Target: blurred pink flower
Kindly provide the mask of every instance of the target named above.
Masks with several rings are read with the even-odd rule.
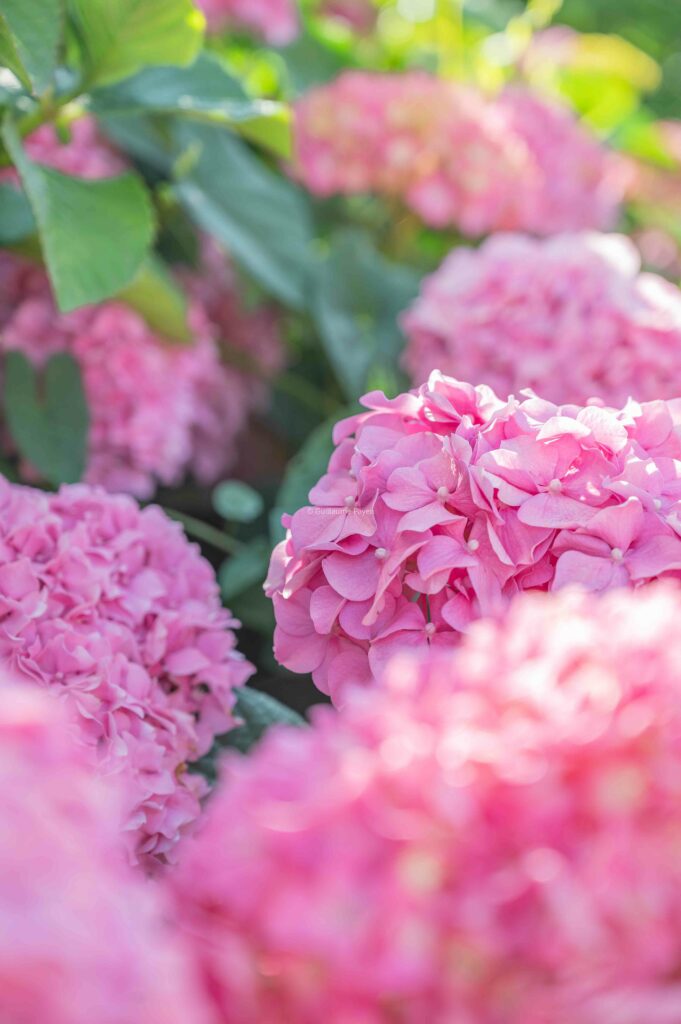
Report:
[[[116,299],[63,314],[57,311],[46,272],[8,253],[0,253],[0,350],[19,350],[38,366],[62,350],[72,354],[81,368],[91,418],[86,482],[145,498],[152,496],[158,484],[179,485],[189,470],[201,483],[213,483],[235,458],[237,438],[253,409],[263,404],[269,379],[283,362],[283,349],[276,318],[267,307],[248,312],[239,298],[233,274],[223,257],[206,244],[206,258],[198,269],[181,275],[192,299],[188,313],[193,343],[184,345],[157,336],[137,312]],[[240,368],[225,361],[231,352],[249,360]]]
[[[188,772],[187,765],[209,751],[215,735],[231,729],[235,687],[245,682],[253,670],[235,648],[234,619],[221,605],[213,569],[157,506],[140,510],[132,499],[83,486],[65,487],[55,495],[10,484],[0,477],[0,659],[65,702],[77,718],[79,737],[100,773],[122,778],[125,800],[121,823],[133,858],[153,863],[172,859],[177,842],[198,816],[205,785],[201,776]]]
[[[203,1024],[212,1021],[184,950],[169,932],[156,893],[122,861],[116,822],[120,811],[115,788],[94,777],[72,742],[67,718],[55,702],[29,688],[4,682],[0,686],[0,981],[0,1018],[4,1024],[183,1024]]]
[[[616,586],[638,587],[660,576],[681,577],[681,409],[678,402],[627,403],[622,409],[597,406],[557,405],[532,395],[503,401],[487,386],[474,387],[435,372],[423,387],[392,400],[375,391],[361,401],[370,410],[337,424],[334,437],[337,446],[326,474],[309,493],[311,505],[283,518],[288,535],[273,553],[266,590],[273,599],[277,625],[274,638],[275,657],[293,672],[311,672],[317,686],[341,704],[351,683],[370,683],[393,653],[406,648],[453,647],[477,617],[496,614],[522,589],[553,590],[571,583],[600,591]]]
[[[503,395],[530,387],[554,402],[585,402],[594,396],[610,404],[621,404],[630,396],[644,401],[681,395],[681,292],[661,277],[640,273],[640,260],[634,245],[622,235],[568,234],[540,241],[523,235],[495,235],[477,249],[455,248],[436,272],[423,283],[420,297],[402,319],[408,342],[403,361],[415,381],[423,380],[434,369],[487,384]]]
[[[361,33],[368,33],[374,28],[378,14],[378,10],[372,0],[323,0],[321,7],[321,13],[326,17],[344,23],[356,32]]]
[[[277,46],[282,46],[291,42],[298,34],[300,28],[296,0],[197,0],[197,6],[205,13],[209,31],[218,32],[233,29],[246,29],[263,38],[265,42]]]
[[[29,135],[24,144],[28,156],[37,163],[54,168],[64,174],[85,179],[99,179],[115,176],[129,169],[128,163],[102,136],[94,118],[86,116],[76,120],[69,125],[67,138],[62,142],[53,126],[46,123]],[[0,171],[0,180],[17,180],[17,175],[12,167]]]
[[[231,755],[223,764],[222,788],[209,807],[199,834],[184,846],[182,863],[168,879],[182,924],[223,1024],[273,1024],[280,1021],[379,1024],[575,1024],[668,1024],[681,1018],[681,862],[678,849],[681,832],[681,596],[659,585],[634,595],[623,591],[599,600],[577,592],[520,597],[501,624],[479,622],[455,656],[397,657],[372,691],[353,690],[341,715],[315,708],[310,730],[273,730],[248,760]]]
[[[616,218],[628,175],[625,165],[587,132],[567,109],[519,89],[508,89],[493,100],[474,89],[418,72],[390,75],[348,70],[331,83],[312,90],[297,103],[295,172],[312,193],[323,196],[372,192],[400,198],[432,227],[456,226],[467,235],[477,236],[494,230],[517,229],[544,235],[558,231],[610,227]]]

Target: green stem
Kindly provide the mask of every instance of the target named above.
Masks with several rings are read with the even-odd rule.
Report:
[[[164,510],[170,518],[182,524],[188,534],[220,551],[230,554],[236,554],[243,548],[243,544],[223,532],[217,528],[203,521],[179,511],[164,506]]]

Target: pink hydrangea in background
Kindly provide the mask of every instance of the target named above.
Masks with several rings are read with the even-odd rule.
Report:
[[[40,127],[25,140],[25,146],[28,156],[37,163],[54,168],[64,174],[85,179],[98,179],[115,176],[129,169],[128,162],[102,137],[94,118],[85,116],[69,124],[67,139],[61,141],[54,126],[47,124]],[[0,180],[16,180],[17,176],[13,168],[0,170]]]
[[[375,26],[379,12],[372,0],[323,0],[320,10],[323,16],[342,23],[358,33],[364,34],[372,31]]]
[[[298,34],[300,28],[296,0],[197,0],[197,5],[205,14],[209,31],[214,32],[228,31],[232,29],[245,29],[264,39],[267,43],[277,46],[282,46],[291,42]]]
[[[281,365],[283,350],[276,319],[267,308],[248,312],[239,299],[233,275],[223,258],[213,252],[198,270],[183,277],[193,300],[188,311],[193,343],[184,346],[158,336],[137,312],[115,299],[64,314],[57,312],[46,272],[6,252],[0,255],[0,350],[19,350],[40,367],[54,353],[65,351],[73,355],[81,368],[91,419],[85,481],[148,499],[158,484],[178,485],[189,471],[202,483],[212,483],[224,472],[236,454],[236,440],[251,412],[263,402],[268,378]],[[250,360],[242,369],[226,363],[228,353],[245,353]]]
[[[159,906],[149,886],[123,863],[116,823],[119,805],[115,789],[92,776],[70,736],[68,720],[56,703],[28,687],[1,682],[0,689],[0,975],[0,1018],[4,1024],[183,1024],[203,1024],[210,1020],[199,988],[176,937],[170,937]]]
[[[518,89],[509,89],[496,98],[488,98],[474,89],[422,73],[388,74],[348,71],[329,84],[311,91],[296,104],[295,173],[314,194],[324,196],[372,192],[400,198],[432,227],[456,226],[464,233],[475,236],[495,230],[524,230],[543,235],[560,231],[613,226],[628,176],[620,159],[608,151],[578,123],[567,109]]]
[[[209,751],[215,735],[231,729],[235,687],[244,683],[253,670],[235,648],[234,618],[222,607],[213,570],[175,524],[156,506],[140,510],[132,499],[79,485],[50,494],[0,481],[0,660],[65,701],[77,718],[80,740],[102,775],[119,775],[124,785],[125,806],[121,821],[133,857],[152,864],[172,859],[177,842],[198,816],[205,785],[201,776],[188,772],[187,765]]]
[[[273,553],[266,589],[275,604],[275,657],[292,672],[311,672],[316,685],[340,704],[351,683],[371,683],[391,655],[406,648],[452,647],[479,616],[497,615],[517,592],[530,589],[555,590],[576,583],[595,591],[640,586],[660,576],[681,577],[681,408],[678,402],[628,403],[620,409],[595,406],[557,405],[536,396],[500,400],[488,386],[474,387],[434,372],[425,386],[391,400],[375,391],[361,401],[369,411],[340,422],[334,432],[335,448],[327,472],[309,493],[310,505],[282,518],[288,534]]]
[[[403,360],[414,381],[423,381],[433,369],[490,385],[500,394],[517,393],[528,386],[554,402],[585,402],[593,396],[619,406],[630,396],[644,401],[681,395],[681,295],[679,289],[658,276],[640,273],[640,260],[634,245],[622,235],[566,234],[542,241],[521,235],[501,235],[492,236],[479,249],[455,248],[435,274],[425,280],[419,298],[402,319],[408,342]]]
[[[378,688],[354,691],[341,715],[317,708],[310,731],[274,730],[248,760],[232,757],[224,764],[223,787],[209,808],[200,834],[186,844],[178,872],[169,876],[179,915],[224,1024],[273,1024],[277,1021],[384,1024],[575,1024],[668,1024],[681,1018],[681,862],[678,855],[681,830],[681,597],[659,585],[635,596],[622,591],[599,600],[583,593],[519,597],[503,624],[479,623],[456,656],[400,657],[390,664]]]

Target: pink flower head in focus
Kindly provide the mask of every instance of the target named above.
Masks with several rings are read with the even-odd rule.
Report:
[[[205,786],[201,776],[189,772],[187,766],[209,751],[215,736],[232,728],[233,689],[246,681],[253,669],[236,650],[235,621],[221,605],[215,575],[196,547],[188,543],[180,527],[155,506],[140,510],[132,499],[83,486],[65,487],[55,495],[10,484],[0,477],[0,659],[66,703],[77,720],[79,738],[100,774],[120,776],[126,801],[121,820],[132,858],[154,863],[173,859],[176,843],[198,817]]]
[[[543,235],[558,231],[612,227],[626,184],[623,163],[577,123],[569,110],[519,89],[509,89],[492,100],[470,87],[436,78],[425,73],[382,74],[348,70],[331,83],[312,90],[297,103],[295,173],[312,193],[323,196],[369,192],[400,198],[428,224],[437,228],[456,226],[467,235],[476,236],[496,230],[524,230]]]
[[[233,273],[222,255],[206,243],[204,260],[197,270],[180,275],[190,295],[189,323],[193,336],[190,344],[175,343],[154,333],[137,312],[116,299],[63,314],[57,311],[46,272],[8,253],[0,254],[0,349],[21,352],[39,367],[57,352],[69,352],[81,367],[91,420],[85,481],[142,498],[152,497],[158,483],[175,487],[190,470],[201,483],[213,483],[235,458],[237,438],[252,411],[263,403],[269,379],[283,362],[283,349],[275,316],[268,308],[247,311],[239,297]],[[250,360],[240,367],[226,363],[229,352]]]
[[[456,654],[397,657],[372,691],[353,690],[341,715],[317,708],[311,730],[275,729],[248,760],[232,756],[224,762],[222,788],[209,808],[200,833],[185,845],[179,870],[168,877],[177,910],[223,1024],[346,1022],[421,1024],[575,1024],[668,1024],[681,1018],[681,862],[678,855],[681,830],[681,599],[677,590],[657,586],[636,594],[619,592],[600,599],[581,593],[521,596],[501,623],[478,623]]]
[[[425,386],[392,400],[375,391],[362,400],[368,411],[337,424],[328,471],[309,493],[310,505],[283,519],[288,534],[273,553],[266,590],[273,600],[276,619],[275,657],[292,672],[311,672],[317,686],[339,704],[351,683],[370,683],[393,652],[407,648],[452,647],[475,619],[502,611],[519,590],[554,590],[573,583],[598,591],[618,586],[638,587],[660,576],[681,576],[681,408],[678,402],[627,403],[622,409],[596,406],[556,405],[530,393],[503,401],[488,387],[467,384],[434,372]]]
[[[299,33],[300,27],[296,0],[197,0],[197,5],[205,14],[209,31],[218,32],[240,29],[247,30],[260,37],[266,42],[275,46],[283,46],[293,41]]]
[[[0,975],[0,1019],[6,1024],[184,1024],[206,1024],[211,1020],[185,952],[168,929],[155,892],[123,862],[116,823],[120,810],[116,787],[94,776],[72,740],[68,719],[57,703],[28,687],[2,682],[0,686]]]
[[[622,235],[565,234],[544,240],[518,235],[495,235],[476,250],[461,247],[452,251],[438,270],[423,283],[420,297],[402,319],[408,341],[403,361],[415,381],[424,380],[434,368],[489,385],[502,395],[530,387],[554,402],[584,402],[595,397],[617,406],[631,397],[644,401],[678,396],[681,390],[681,295],[676,287],[654,274],[640,273],[640,260],[634,245]]]

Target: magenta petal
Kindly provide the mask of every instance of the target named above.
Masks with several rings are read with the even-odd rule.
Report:
[[[378,640],[373,643],[369,652],[369,664],[375,677],[380,676],[384,671],[389,661],[398,654],[416,650],[426,650],[429,645],[424,631],[403,630],[392,634],[383,639]]]
[[[556,571],[550,589],[557,590],[567,586],[575,585],[587,590],[595,592],[605,591],[614,586],[627,584],[628,576],[625,568],[610,559],[592,557],[577,551],[568,551],[559,558],[556,567]]]
[[[681,570],[681,539],[674,534],[664,535],[657,534],[636,547],[627,557],[627,566],[631,579],[635,581],[649,579],[668,572]]]
[[[353,601],[361,601],[371,598],[375,592],[381,569],[380,561],[376,557],[372,548],[360,556],[347,555],[336,552],[327,557],[323,564],[324,573],[328,582],[341,596]]]
[[[320,586],[313,592],[310,602],[310,616],[317,633],[321,634],[330,633],[335,622],[345,602],[331,586]]]
[[[547,493],[542,493],[532,497],[523,504],[518,511],[518,517],[519,521],[529,526],[544,527],[552,529],[570,529],[585,526],[593,517],[596,511],[590,506],[569,497]]]
[[[459,541],[445,535],[441,535],[431,538],[419,551],[417,557],[417,563],[419,574],[426,579],[435,574],[447,569],[475,564],[475,560]]]
[[[303,673],[313,672],[323,661],[329,638],[312,633],[301,642],[301,638],[297,636],[292,636],[284,631],[281,627],[277,626],[274,633],[274,653],[277,660],[292,672]]]
[[[443,503],[436,501],[431,504],[407,513],[402,517],[399,527],[400,532],[413,531],[425,531],[435,526],[448,522],[455,518],[454,514],[448,510]]]

